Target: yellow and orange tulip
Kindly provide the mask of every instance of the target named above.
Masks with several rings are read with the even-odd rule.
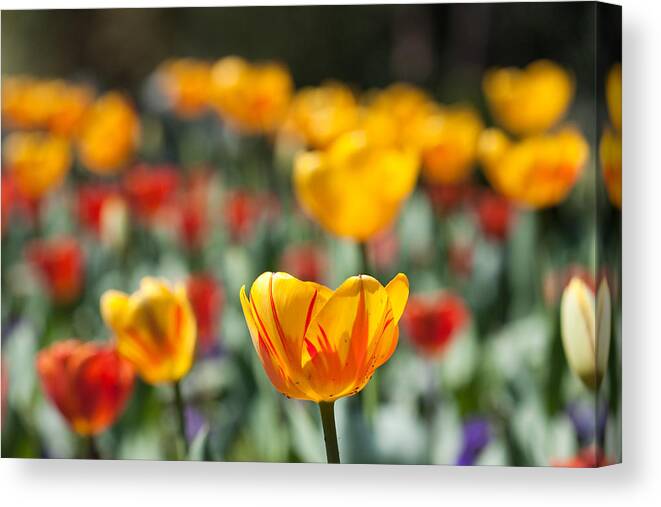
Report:
[[[162,90],[170,105],[176,113],[184,117],[194,117],[205,111],[209,103],[211,88],[211,65],[203,60],[184,58],[164,62],[157,71],[156,76]]]
[[[287,397],[320,402],[331,402],[342,397],[354,395],[364,388],[376,370],[390,358],[398,344],[398,323],[406,305],[409,291],[408,278],[402,274],[395,276],[386,287],[368,275],[352,276],[334,291],[318,283],[301,281],[287,273],[262,273],[253,284],[248,297],[243,286],[240,293],[241,302],[254,347],[268,377],[275,388]]]
[[[433,184],[457,184],[465,180],[470,174],[477,157],[477,146],[480,134],[484,128],[480,116],[470,107],[451,107],[440,110],[437,114],[430,115],[425,124],[425,128],[423,132],[424,140],[424,146],[422,152],[422,169],[423,175],[427,181]]]
[[[122,94],[115,92],[110,92],[97,100],[92,106],[85,117],[78,139],[78,152],[82,163],[89,171],[102,175],[113,174],[122,169],[131,159],[137,146],[140,130],[140,125],[138,116],[130,102]]]
[[[105,322],[115,334],[118,352],[132,363],[141,377],[150,384],[178,381],[189,371],[192,365],[197,335],[195,318],[190,305],[184,285],[177,285],[174,289],[164,280],[149,277],[142,279],[139,290],[130,295],[114,290],[107,291],[101,298],[101,311]]]
[[[258,133],[269,133],[275,130],[284,119],[290,102],[293,85],[289,72],[283,65],[272,62],[252,64],[238,57],[226,57],[216,62],[211,68],[211,102],[222,116],[241,132],[253,134]]]
[[[295,160],[293,177],[296,195],[302,207],[327,230],[338,236],[364,241],[385,229],[393,222],[405,200],[413,190],[416,182],[419,164],[417,155],[411,151],[374,143],[368,134],[362,131],[354,131],[343,135],[325,151],[313,151],[300,153]]]
[[[621,64],[615,64],[610,70],[606,79],[606,98],[610,120],[617,131],[621,131],[622,127],[622,69]]]
[[[612,204],[618,208],[622,207],[622,140],[621,135],[607,127],[603,132],[599,147],[600,162],[603,176],[608,196]]]
[[[12,175],[18,191],[27,198],[33,200],[38,200],[62,183],[71,167],[72,159],[70,143],[62,137],[40,132],[16,132],[9,135],[3,142],[4,152],[4,163],[7,169]]]
[[[485,75],[483,82],[483,90],[492,114],[497,123],[513,134],[520,135],[540,134],[555,125],[564,115],[573,97],[574,91],[574,82],[570,74],[562,66],[547,60],[538,60],[528,65],[525,69],[513,68],[500,68],[489,70]]]
[[[298,92],[292,101],[286,122],[283,126],[283,135],[299,137],[304,144],[315,148],[324,148],[344,133],[355,128],[358,122],[359,112],[358,106],[353,93],[347,86],[336,82],[331,82],[318,87],[305,88]]]
[[[503,195],[521,205],[536,209],[556,205],[565,199],[580,176],[589,155],[589,146],[579,131],[571,127],[566,127],[556,133],[526,138],[518,142],[511,141],[502,131],[495,129],[488,129],[481,134],[478,151],[484,171],[492,186]]]

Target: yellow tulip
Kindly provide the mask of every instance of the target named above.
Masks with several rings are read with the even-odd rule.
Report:
[[[285,135],[299,136],[304,143],[315,148],[324,148],[342,134],[357,127],[359,107],[351,90],[341,83],[331,82],[318,87],[305,88],[298,92],[292,101],[287,119],[283,127]]]
[[[580,278],[574,277],[564,290],[561,303],[561,329],[563,345],[570,368],[583,382],[587,387],[594,390],[598,389],[607,367],[610,344],[611,320],[611,306],[609,286],[604,278],[598,287],[596,309],[594,292]]]
[[[621,64],[615,64],[610,70],[607,76],[606,83],[606,97],[609,115],[612,123],[616,130],[621,131],[622,125],[622,71]]]
[[[418,151],[422,148],[423,130],[428,116],[437,111],[437,106],[425,92],[415,86],[403,83],[397,83],[383,90],[370,92],[367,99],[368,105],[363,111],[361,122],[362,127],[370,136],[373,142],[386,146],[393,146]]]
[[[610,128],[606,128],[603,132],[599,148],[601,167],[604,180],[609,199],[614,206],[621,209],[622,203],[622,142],[621,135],[612,131]]]
[[[544,208],[558,204],[566,198],[580,175],[589,155],[589,147],[582,135],[573,127],[566,127],[556,133],[526,138],[518,142],[511,141],[502,131],[495,129],[487,129],[481,135],[478,147],[478,152],[485,174],[494,188],[506,197],[522,205],[534,208]]]
[[[253,284],[248,298],[243,286],[240,293],[241,302],[254,347],[268,377],[275,388],[287,397],[320,402],[332,402],[339,398],[354,395],[365,387],[377,368],[384,364],[393,354],[398,342],[398,323],[406,305],[409,289],[407,277],[400,273],[385,287],[368,275],[352,276],[334,291],[317,283],[301,281],[288,274],[267,272],[260,275]]]
[[[422,170],[424,178],[433,184],[455,184],[464,181],[470,174],[477,155],[477,145],[480,134],[483,129],[483,124],[479,116],[473,109],[465,107],[453,107],[440,110],[437,114],[430,115],[425,124],[424,134],[424,145],[422,153]]]
[[[362,242],[388,227],[396,217],[401,206],[415,186],[418,170],[418,157],[413,151],[374,144],[365,132],[355,131],[343,135],[325,151],[303,152],[296,157],[293,176],[296,195],[301,206],[326,229],[336,235]]]
[[[84,119],[78,139],[78,152],[83,165],[92,172],[102,175],[112,174],[124,168],[126,164],[130,162],[136,148],[140,132],[139,118],[128,100],[118,92],[110,92],[97,100],[92,106]]]
[[[211,82],[211,66],[205,61],[187,58],[165,61],[157,71],[156,76],[161,87],[172,108],[180,115],[184,117],[191,117],[201,114],[207,107],[209,102]]]
[[[46,129],[55,134],[66,136],[72,135],[76,132],[85,113],[93,99],[93,92],[86,86],[77,86],[62,80],[41,80],[23,76],[15,76],[3,79],[2,94],[2,112],[3,120],[11,127],[26,129]]]
[[[215,63],[211,70],[211,101],[221,115],[239,130],[248,133],[269,133],[276,129],[285,117],[290,100],[293,86],[291,77],[287,69],[280,64],[271,62],[252,64],[238,57],[226,57]]]
[[[9,135],[3,142],[4,152],[4,164],[14,177],[17,188],[22,195],[30,199],[39,199],[58,186],[63,182],[70,168],[72,160],[70,144],[65,138],[44,133],[34,132],[16,132]]]
[[[196,322],[187,295],[185,286],[180,284],[173,289],[166,281],[150,277],[142,279],[139,290],[130,295],[114,290],[107,291],[101,298],[101,311],[104,320],[115,334],[118,352],[132,363],[142,378],[149,383],[175,382],[182,378],[191,368],[195,349],[196,337]]]
[[[512,133],[519,135],[528,135],[542,133],[557,123],[564,115],[573,97],[574,91],[574,82],[569,73],[556,63],[546,60],[539,60],[528,65],[525,69],[511,68],[492,69],[486,73],[483,82],[483,89],[490,109],[497,123]]]

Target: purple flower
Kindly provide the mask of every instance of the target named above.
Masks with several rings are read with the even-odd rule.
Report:
[[[185,409],[186,437],[189,442],[192,442],[195,438],[200,429],[206,424],[206,420],[202,413],[192,407],[188,406]]]
[[[474,418],[469,420],[464,424],[463,433],[463,446],[455,464],[462,466],[466,466],[473,465],[482,451],[487,445],[491,438],[491,432],[489,424],[487,420],[479,418]]]
[[[566,411],[573,424],[580,446],[585,446],[594,442],[596,436],[601,437],[604,432],[608,414],[607,405],[601,404],[598,410],[593,403],[581,403],[575,402],[568,405]]]

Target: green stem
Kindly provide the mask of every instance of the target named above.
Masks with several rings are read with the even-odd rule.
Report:
[[[175,402],[178,420],[179,431],[184,451],[184,459],[188,454],[188,443],[186,435],[186,427],[185,418],[183,397],[182,397],[180,381],[175,381],[173,384],[174,393],[175,397]]]
[[[94,436],[90,435],[87,439],[87,459],[94,460],[101,459],[100,453]]]
[[[370,266],[368,250],[368,246],[366,242],[360,242],[359,245],[361,261],[360,267],[361,271],[360,275],[361,274],[370,274]]]
[[[334,402],[325,402],[321,401],[319,404],[326,450],[327,460],[328,463],[340,464],[340,461],[337,436],[334,412]]]

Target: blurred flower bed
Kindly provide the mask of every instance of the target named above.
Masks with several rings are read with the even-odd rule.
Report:
[[[215,61],[176,58],[162,63],[144,84],[140,99],[84,82],[4,75],[2,85],[2,456],[23,457],[325,462],[328,457],[316,402],[333,402],[342,463],[460,464],[595,466],[620,460],[620,311],[619,235],[600,232],[594,210],[620,225],[621,189],[621,69],[615,65],[604,80],[609,119],[597,148],[582,134],[590,117],[576,113],[574,76],[558,63],[540,59],[523,68],[487,69],[481,82],[488,114],[477,104],[443,102],[428,91],[405,82],[366,91],[335,80],[298,90],[288,69],[279,62],[251,62],[232,55]],[[373,323],[384,323],[377,340]],[[322,331],[307,333],[311,322]]]

